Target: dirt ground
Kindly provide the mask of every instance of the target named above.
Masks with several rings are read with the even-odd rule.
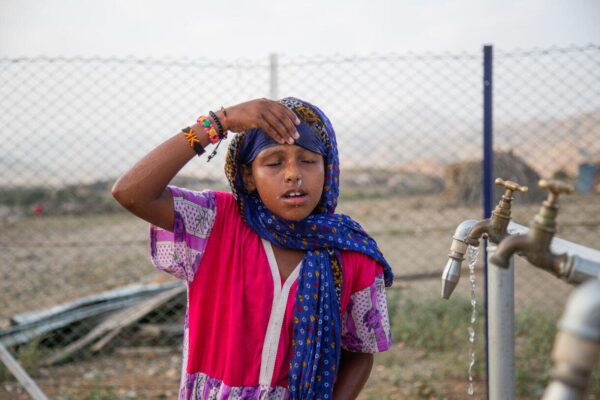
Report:
[[[167,277],[154,271],[149,260],[148,225],[124,214],[106,215],[25,218],[14,222],[0,222],[0,328],[8,326],[10,317],[16,313],[40,309],[131,283],[164,281]],[[467,218],[479,219],[480,207],[453,207],[441,195],[343,201],[339,210],[353,216],[374,236],[398,276],[431,272],[440,274],[446,261],[452,234],[457,224]],[[92,358],[84,358],[52,368],[41,368],[33,374],[36,381],[52,399],[108,398],[137,398],[160,399],[174,398],[178,384],[180,353],[177,347],[160,346],[137,348],[137,343],[120,341],[118,347]],[[423,354],[419,350],[397,347],[381,357],[394,357],[395,368],[388,367],[389,360],[377,364],[360,399],[466,399],[466,362],[458,366],[443,365],[434,354]],[[558,218],[559,236],[600,250],[600,195],[574,195],[564,199]],[[545,308],[560,313],[571,287],[544,272],[520,262],[516,266],[516,297],[518,308],[530,307]],[[418,293],[437,293],[441,289],[438,278],[398,283],[411,286]],[[525,225],[532,219],[540,205],[519,206],[518,201],[513,214],[514,220]],[[22,397],[15,382],[0,379],[0,399],[17,399]],[[455,291],[468,294],[468,279],[463,278]],[[476,398],[483,398],[481,381],[476,381]],[[481,302],[481,273],[478,277],[478,295]],[[92,397],[107,393],[115,397]]]
[[[161,347],[148,351],[139,351],[134,348],[118,349],[111,355],[56,367],[51,371],[42,368],[34,379],[47,396],[52,399],[73,399],[96,398],[143,399],[154,399],[159,400],[176,398],[178,386],[180,361],[178,349]],[[434,377],[436,373],[435,361],[421,351],[398,347],[391,350],[403,370],[399,372],[394,368],[390,368],[376,362],[369,381],[359,398],[363,400],[378,399],[463,399],[467,397],[467,386],[466,379],[461,380],[451,377],[443,380]],[[28,399],[16,382],[3,382],[0,386],[0,399]],[[476,394],[471,399],[484,399],[485,382],[475,381]]]

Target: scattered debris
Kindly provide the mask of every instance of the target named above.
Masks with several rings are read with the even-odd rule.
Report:
[[[181,284],[177,286],[117,312],[110,314],[103,322],[98,325],[82,338],[70,344],[44,361],[43,365],[51,365],[64,360],[93,342],[99,338],[102,338],[90,349],[94,352],[98,352],[109,342],[121,332],[123,328],[128,326],[137,321],[158,307],[164,304],[176,296],[184,293],[186,289],[185,285]]]
[[[47,309],[19,314],[11,318],[12,327],[0,330],[0,343],[4,346],[11,346],[20,345],[41,336],[50,342],[60,344],[65,339],[60,336],[60,329],[67,328],[71,325],[82,322],[90,323],[94,327],[84,336],[68,344],[63,348],[46,359],[42,364],[49,365],[62,361],[93,344],[91,351],[98,352],[121,333],[123,329],[136,323],[149,314],[177,298],[185,297],[186,285],[181,281],[171,281],[161,284],[138,284],[130,285],[94,295],[84,297],[68,303],[55,306]],[[53,341],[47,339],[53,335],[60,337]]]
[[[47,396],[39,388],[17,361],[13,358],[9,351],[0,342],[0,359],[8,369],[28,393],[33,400],[48,400]]]

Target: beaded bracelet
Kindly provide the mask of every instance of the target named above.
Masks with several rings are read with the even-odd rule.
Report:
[[[201,115],[197,120],[197,123],[202,126],[205,132],[209,137],[210,142],[214,144],[218,142],[221,139],[218,134],[211,122],[207,117]]]
[[[216,125],[217,125],[217,131],[220,139],[223,139],[227,137],[227,134],[225,130],[224,132],[223,126],[221,122],[215,112],[211,111],[209,111],[209,116],[214,120]]]
[[[185,138],[190,146],[195,151],[198,156],[202,155],[205,151],[196,135],[192,130],[190,127],[187,127],[182,129]]]

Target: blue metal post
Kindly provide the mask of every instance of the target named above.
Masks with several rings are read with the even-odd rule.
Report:
[[[483,73],[483,197],[483,205],[484,213],[483,218],[487,218],[491,217],[493,196],[493,138],[492,134],[493,130],[492,119],[492,77],[493,49],[492,45],[485,45],[483,49],[484,56]],[[486,360],[486,391],[488,400],[490,391],[489,380],[489,352],[488,319],[488,263],[487,244],[486,242],[484,256],[484,267],[483,271],[484,293],[484,310],[485,320],[484,327]]]

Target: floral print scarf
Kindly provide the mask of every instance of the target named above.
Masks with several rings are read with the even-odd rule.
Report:
[[[386,286],[391,286],[393,279],[391,268],[380,251],[376,243],[362,228],[359,224],[346,215],[335,213],[339,192],[339,162],[335,133],[329,120],[321,110],[305,101],[289,97],[281,100],[283,104],[298,115],[312,130],[325,146],[325,177],[323,194],[314,212],[302,221],[287,221],[268,210],[257,194],[248,192],[243,185],[240,162],[244,157],[241,150],[248,149],[243,144],[247,137],[245,133],[236,135],[229,146],[225,168],[225,172],[244,221],[261,237],[281,247],[306,251],[300,271],[294,309],[292,347],[289,377],[289,388],[292,399],[331,399],[340,361],[340,333],[341,327],[340,300],[343,277],[342,273],[340,252],[344,250],[359,252],[369,256],[383,266]]]

